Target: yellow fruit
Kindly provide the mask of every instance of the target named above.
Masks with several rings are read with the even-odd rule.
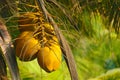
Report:
[[[30,32],[22,32],[19,36],[17,40],[16,38],[15,44],[16,50],[16,54],[19,58],[20,60],[25,61],[29,61],[35,59],[37,55],[37,53],[40,48],[40,46],[38,40],[33,37],[32,34],[34,33]]]
[[[37,59],[40,66],[42,68],[47,72],[51,72],[54,71],[59,68],[60,64],[61,64],[61,60],[62,56],[61,57],[62,53],[61,55],[61,50],[59,45],[54,43],[50,43],[49,47],[47,46],[40,48],[40,49],[37,55]]]

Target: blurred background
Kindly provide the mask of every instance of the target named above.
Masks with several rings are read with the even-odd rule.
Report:
[[[79,80],[120,80],[120,28],[120,0],[43,0],[45,1],[45,5],[48,11],[54,19],[65,37],[71,48],[74,56],[77,67],[77,71],[79,76]],[[47,73],[40,68],[36,60],[35,60],[28,62],[21,62],[18,58],[18,64],[22,80],[70,80],[70,77],[64,58],[62,64],[58,70],[51,73]],[[17,4],[21,5],[24,12],[27,12],[32,11],[31,7],[25,5],[33,5],[34,0],[15,0],[10,2],[9,0],[5,2],[3,1],[5,0],[0,0],[0,18],[4,20],[5,24],[6,24],[13,41],[13,43],[15,39],[19,34],[18,25],[16,21],[15,21],[17,16],[20,12],[17,11],[18,7]]]

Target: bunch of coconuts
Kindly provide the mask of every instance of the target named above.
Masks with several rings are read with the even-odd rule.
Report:
[[[16,39],[15,42],[16,56],[22,61],[30,61],[35,59],[36,57],[37,59],[37,60],[41,68],[45,70],[46,72],[50,72],[54,71],[59,68],[60,64],[61,64],[62,54],[58,39],[57,38],[55,34],[54,29],[51,24],[44,21],[44,18],[40,17],[42,16],[40,12],[38,13],[33,12],[29,12],[24,14],[23,14],[19,16],[18,22],[20,34]]]

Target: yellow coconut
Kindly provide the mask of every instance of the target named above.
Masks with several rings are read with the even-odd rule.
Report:
[[[45,46],[41,48],[40,49],[37,55],[37,59],[40,66],[42,68],[47,72],[51,72],[54,71],[59,68],[59,67],[61,63],[62,56],[61,51],[59,44],[54,43],[50,43],[50,45],[49,46]]]
[[[27,32],[22,32],[16,40],[15,43],[16,50],[16,54],[19,58],[20,60],[25,61],[29,61],[35,59],[37,55],[37,53],[40,48],[40,46],[38,40],[33,37],[33,33],[31,32],[29,32],[25,31]]]

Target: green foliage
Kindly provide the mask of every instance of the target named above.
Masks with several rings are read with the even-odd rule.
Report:
[[[18,59],[19,68],[22,80],[70,80],[70,76],[68,72],[67,67],[65,63],[65,61],[63,61],[61,66],[58,70],[51,73],[47,73],[39,67],[39,66],[36,59],[35,60],[28,62],[22,62],[19,60]]]
[[[102,74],[103,75],[96,77],[98,78],[90,79],[88,80],[120,80],[120,75],[119,77],[120,73],[120,69],[118,68],[119,69],[114,69],[107,72],[108,73]]]

